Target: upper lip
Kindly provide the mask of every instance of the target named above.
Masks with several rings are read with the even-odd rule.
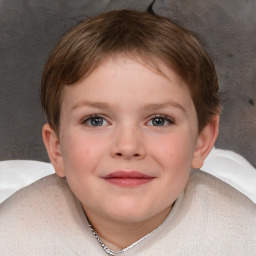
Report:
[[[130,178],[151,179],[155,177],[153,177],[136,171],[115,171],[103,177],[106,179],[117,178]]]

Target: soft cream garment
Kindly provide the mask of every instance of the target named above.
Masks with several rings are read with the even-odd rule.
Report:
[[[179,198],[170,214],[161,226],[146,239],[123,254],[125,256],[149,256],[153,255],[164,256],[238,256],[242,255],[251,256],[256,256],[256,205],[242,194],[230,186],[208,174],[199,171],[193,171],[183,195]],[[13,196],[0,205],[0,218],[1,222],[0,235],[0,255],[24,256],[59,255],[82,255],[95,256],[106,255],[88,227],[87,221],[80,204],[74,197],[67,185],[65,179],[59,178],[55,175],[51,175],[19,191]]]

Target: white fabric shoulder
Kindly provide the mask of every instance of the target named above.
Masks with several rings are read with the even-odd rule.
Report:
[[[238,154],[232,151],[213,148],[212,150],[206,159],[204,164],[201,170],[210,174],[218,178],[226,183],[230,185],[245,195],[255,203],[256,203],[256,170],[245,158]]]
[[[213,148],[206,160],[201,170],[210,174],[229,184],[245,195],[255,203],[256,203],[256,169],[243,157],[235,152]],[[54,173],[54,169],[52,165],[44,162],[27,160],[9,160],[7,161],[0,161],[0,203],[2,202],[18,190],[23,187],[27,186],[43,177]]]
[[[53,164],[38,161],[26,160],[9,160],[5,161],[0,161],[0,203],[2,202],[14,193],[20,189],[27,186],[36,181],[46,176],[54,173],[54,169],[52,165]]]

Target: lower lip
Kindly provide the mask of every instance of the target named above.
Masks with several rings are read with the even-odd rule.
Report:
[[[121,186],[126,187],[133,187],[145,184],[150,182],[155,178],[106,178],[105,180],[110,183]]]

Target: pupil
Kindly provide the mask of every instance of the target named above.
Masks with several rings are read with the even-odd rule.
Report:
[[[93,118],[91,121],[92,126],[101,126],[103,123],[103,119],[101,118]]]
[[[153,120],[153,124],[156,126],[163,126],[165,121],[163,118],[156,118],[154,119]]]

